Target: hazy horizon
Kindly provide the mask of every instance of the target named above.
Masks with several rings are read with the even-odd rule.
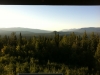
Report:
[[[35,29],[35,28],[27,28],[27,27],[3,27],[3,28],[0,28],[0,29],[5,29],[5,28],[26,28],[26,29]],[[71,30],[72,29],[73,30],[73,29],[81,29],[81,28],[61,29],[61,30],[56,30],[56,31],[62,31],[63,30],[63,31]],[[82,28],[100,28],[100,27],[82,27]],[[39,29],[39,30],[53,31],[53,30]],[[37,29],[37,28],[36,28]]]
[[[100,17],[100,6],[53,6],[43,5],[45,6],[41,5],[0,5],[0,28],[6,28],[21,27],[25,28],[38,29],[54,31],[54,30],[58,31],[64,29],[74,29],[74,28],[76,29],[86,27],[100,27],[100,21],[99,23]]]

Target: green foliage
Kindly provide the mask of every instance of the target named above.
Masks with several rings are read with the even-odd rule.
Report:
[[[52,37],[39,36],[39,37],[32,37],[26,38],[21,36],[23,35],[20,33],[19,37],[16,37],[16,33],[15,32],[11,33],[11,36],[8,36],[0,37],[0,75],[17,75],[17,73],[62,73],[65,75],[87,75],[98,74],[100,70],[100,44],[99,37],[97,34],[91,33],[91,34],[89,37],[86,32],[86,30],[83,34],[83,36],[77,36],[74,32],[69,35],[60,36],[59,33],[58,34],[55,30],[55,35]]]
[[[99,41],[96,52],[95,53],[95,57],[100,63],[100,39]]]

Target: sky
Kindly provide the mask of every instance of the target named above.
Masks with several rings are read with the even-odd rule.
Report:
[[[53,31],[51,30],[56,30],[58,31],[64,29],[69,29],[87,27],[100,27],[100,6],[66,6],[68,5],[64,6],[56,5],[55,6],[45,5],[0,5],[0,28],[18,27],[31,28],[36,29],[49,30]]]

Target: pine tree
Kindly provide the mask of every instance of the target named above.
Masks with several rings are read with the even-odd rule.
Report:
[[[10,41],[9,41],[11,46],[16,46],[17,44],[17,40],[16,33],[14,32],[11,33]]]
[[[61,43],[61,45],[67,46],[69,42],[68,39],[69,38],[65,35],[64,35],[60,43]]]
[[[8,35],[5,35],[2,40],[3,44],[3,45],[7,45],[7,39],[8,41],[7,36]]]
[[[55,34],[54,39],[57,49],[59,46],[59,32],[58,35],[56,31]]]
[[[98,61],[99,63],[100,61],[100,38],[99,41],[96,52],[95,53],[95,57]]]
[[[90,43],[91,47],[90,48],[93,53],[95,53],[97,45],[96,38],[96,36],[93,31],[90,38]]]
[[[83,33],[82,39],[84,40],[87,40],[88,38],[86,31]]]
[[[87,50],[89,41],[88,38],[86,31],[85,31],[82,37],[81,44],[82,49],[86,51]]]
[[[22,36],[20,31],[19,40],[19,44],[21,47],[22,43]]]

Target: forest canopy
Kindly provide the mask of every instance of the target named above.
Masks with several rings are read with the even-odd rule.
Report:
[[[16,75],[19,73],[62,73],[65,75],[82,75],[95,74],[99,75],[100,71],[100,38],[98,34],[94,34],[94,32],[90,32],[92,33],[88,36],[86,32],[86,31],[81,35],[83,36],[77,35],[74,32],[69,35],[65,35],[61,36],[55,30],[55,35],[52,37],[41,36],[35,37],[37,36],[31,37],[27,37],[29,38],[23,37],[23,36],[20,32],[19,37],[16,37],[16,33],[14,32],[12,32],[10,36],[4,35],[6,36],[0,37],[0,74],[3,75]]]

